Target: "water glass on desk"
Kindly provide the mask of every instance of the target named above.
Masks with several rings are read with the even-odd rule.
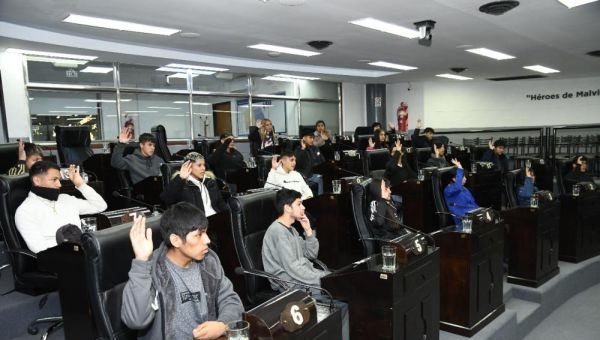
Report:
[[[418,172],[418,178],[417,176],[418,181],[423,181],[425,178],[425,174],[423,169],[419,169]]]
[[[82,232],[95,232],[97,229],[97,221],[96,217],[86,217],[81,219],[81,226]]]
[[[227,340],[249,340],[249,322],[241,320],[237,321],[231,322],[227,324],[228,328],[226,332]]]
[[[530,199],[530,207],[533,208],[538,208],[539,204],[538,203],[538,198],[536,194],[533,194]]]
[[[342,186],[341,180],[332,180],[332,190],[334,194],[340,194],[341,192],[341,184]]]
[[[382,258],[383,262],[382,269],[383,271],[394,272],[396,269],[396,248],[393,246],[389,245],[385,245],[381,247]]]
[[[467,233],[471,233],[472,231],[472,225],[473,221],[472,216],[468,215],[466,215],[462,218],[463,232]]]
[[[572,195],[576,197],[579,196],[580,192],[580,186],[578,184],[574,184],[576,185],[573,185],[572,190]]]

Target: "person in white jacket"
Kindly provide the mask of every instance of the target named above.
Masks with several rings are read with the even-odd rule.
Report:
[[[282,153],[278,160],[275,154],[272,159],[272,166],[265,183],[265,188],[274,188],[279,189],[284,188],[294,190],[301,193],[301,199],[303,200],[308,199],[313,197],[313,193],[300,173],[294,170],[296,165],[296,159],[295,154],[291,151],[287,151]]]
[[[30,251],[36,253],[57,245],[56,233],[59,228],[67,224],[71,224],[81,227],[80,215],[98,213],[105,210],[107,205],[103,198],[92,188],[85,183],[80,174],[78,167],[71,165],[68,174],[69,178],[77,189],[86,199],[80,199],[67,194],[60,194],[61,183],[60,168],[54,163],[46,161],[40,161],[32,165],[29,171],[32,183],[32,188],[27,197],[17,209],[15,215],[15,223],[17,228],[27,245]]]

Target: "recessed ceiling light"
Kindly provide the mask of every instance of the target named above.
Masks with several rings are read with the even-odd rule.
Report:
[[[411,39],[419,37],[419,31],[394,24],[393,24],[376,19],[368,17],[351,21],[349,23],[360,26],[384,32]]]
[[[400,64],[391,63],[383,61],[379,61],[375,62],[370,62],[369,65],[382,67],[394,69],[405,70],[411,70],[418,69],[417,67],[409,66],[404,65]]]
[[[477,48],[473,49],[468,49],[465,51],[472,53],[480,55],[498,60],[514,59],[516,57],[506,54],[485,48]]]
[[[28,50],[18,49],[12,48],[8,48],[5,52],[23,54],[29,56],[33,56],[52,57],[57,58],[72,59],[87,60],[89,61],[97,59],[97,56],[80,55],[74,54],[60,53],[40,51]]]
[[[172,74],[167,76],[169,78],[187,79],[187,73],[176,73]],[[197,74],[192,73],[191,76],[193,78],[197,77],[199,75]]]
[[[171,72],[173,72],[185,74],[187,73],[187,69],[168,67],[161,67],[156,69],[156,71]],[[193,76],[194,75],[211,75],[217,72],[213,71],[193,70],[189,69]]]
[[[113,68],[111,67],[103,67],[91,66],[87,66],[87,67],[81,70],[80,72],[87,73],[98,73],[105,74],[109,73],[113,71]]]
[[[451,74],[439,74],[435,76],[445,78],[451,79],[458,80],[471,80],[474,78],[467,77]]]
[[[71,14],[62,21],[64,22],[110,29],[134,32],[151,34],[169,36],[181,31],[179,29],[175,29],[156,26],[135,23],[124,21],[101,18],[72,14]]]
[[[530,66],[524,66],[523,68],[538,72],[547,74],[548,73],[557,73],[561,71],[554,69],[550,68],[540,65],[532,65]]]
[[[218,72],[227,71],[230,69],[224,68],[214,67],[204,66],[194,65],[190,65],[174,63],[169,64],[164,67],[177,68],[184,69],[199,70],[216,71]]]
[[[285,47],[281,46],[266,44],[254,44],[247,47],[250,48],[268,51],[272,52],[276,52],[288,54],[304,56],[308,57],[313,56],[319,55],[322,53],[305,50]]]
[[[599,0],[557,0],[567,7],[570,8],[576,7],[582,5],[593,2],[598,1]]]
[[[269,76],[261,78],[264,80],[276,81],[285,82],[294,82],[298,80],[298,79],[289,78],[270,76]]]
[[[313,77],[299,76],[295,75],[281,74],[276,74],[272,76],[274,77],[283,78],[288,78],[302,80],[318,80],[321,78]]]

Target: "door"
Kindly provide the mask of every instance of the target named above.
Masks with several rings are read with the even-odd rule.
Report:
[[[213,111],[214,133],[215,136],[219,136],[225,132],[232,133],[231,110],[231,102],[223,102],[219,103],[213,104]]]

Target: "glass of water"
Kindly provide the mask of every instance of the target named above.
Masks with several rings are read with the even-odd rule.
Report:
[[[86,217],[81,219],[81,226],[82,232],[95,232],[97,229],[97,222],[96,217]]]
[[[334,154],[334,160],[336,161],[340,161],[341,157],[339,151],[335,151]]]
[[[573,185],[572,190],[572,195],[575,196],[579,196],[580,192],[580,186],[578,184],[574,184],[576,185]]]
[[[462,219],[463,228],[463,232],[467,233],[471,233],[472,231],[472,226],[473,220],[471,215],[465,215]]]
[[[423,181],[425,178],[425,174],[423,169],[419,169],[418,171],[418,175],[417,179],[420,181]]]
[[[250,325],[247,321],[239,320],[241,321],[236,321],[228,323],[228,328],[226,332],[227,340],[249,340],[249,329]]]
[[[539,204],[538,203],[538,198],[536,194],[533,194],[530,199],[530,207],[533,208],[538,208]]]
[[[396,269],[396,248],[393,246],[389,245],[385,245],[381,247],[381,248],[383,264],[382,269],[384,271],[394,272]]]
[[[341,192],[341,180],[332,180],[332,190],[334,194],[340,194]]]
[[[471,172],[473,173],[477,173],[477,164],[476,162],[472,162],[471,165]]]

